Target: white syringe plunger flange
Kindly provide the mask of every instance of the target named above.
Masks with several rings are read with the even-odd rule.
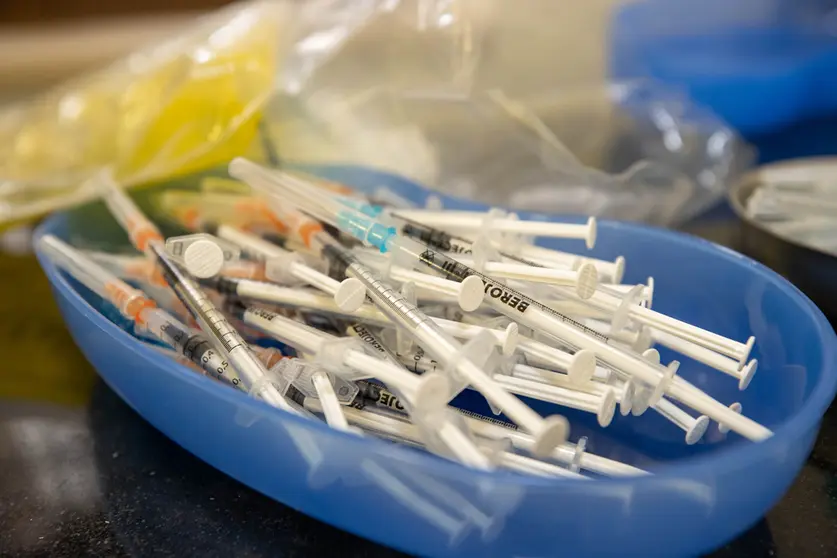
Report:
[[[457,302],[462,310],[468,312],[472,312],[478,309],[482,304],[484,297],[484,286],[482,280],[475,276],[470,276],[458,284]]]
[[[362,282],[355,278],[347,278],[341,282],[337,291],[334,295],[334,300],[341,311],[349,313],[357,311],[362,306],[366,299],[366,289]]]
[[[575,292],[578,297],[584,300],[586,300],[593,296],[598,286],[598,272],[595,266],[588,262],[580,265],[576,271],[577,276]]]
[[[540,431],[530,433],[535,439],[530,451],[534,456],[541,458],[549,457],[555,448],[565,443],[569,435],[570,429],[569,423],[565,417],[561,415],[551,415],[544,418]]]
[[[597,221],[595,217],[591,216],[587,222],[587,234],[585,238],[585,244],[588,249],[592,249],[595,247],[597,236]]]
[[[747,389],[753,378],[757,370],[758,366],[758,359],[751,359],[739,372],[740,376],[739,383],[739,390],[743,390]]]
[[[616,396],[613,389],[607,389],[602,396],[599,408],[597,412],[597,420],[600,426],[605,427],[610,425],[615,415],[616,409]]]
[[[587,441],[587,437],[582,436],[578,441],[575,447],[573,452],[573,456],[569,464],[569,470],[575,473],[579,472],[581,468],[581,464],[583,456],[586,451]]]
[[[711,422],[709,418],[705,415],[700,415],[695,421],[690,429],[686,432],[685,439],[687,445],[693,445],[702,439]]]
[[[633,379],[630,379],[624,383],[622,395],[619,406],[620,413],[622,416],[626,416],[631,413],[636,390],[636,385]]]
[[[738,364],[741,368],[745,367],[748,359],[753,348],[756,340],[755,336],[750,336],[747,341],[744,345],[744,349],[741,353]]]
[[[503,356],[511,356],[515,351],[517,347],[519,338],[519,327],[517,323],[511,321],[501,333],[499,331],[497,336],[501,341],[500,349]]]
[[[584,384],[590,381],[595,373],[597,362],[596,357],[594,352],[589,350],[580,350],[570,357],[566,372],[570,381],[576,384]]]

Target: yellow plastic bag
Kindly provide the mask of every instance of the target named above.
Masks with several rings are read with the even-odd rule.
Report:
[[[157,180],[218,165],[237,155],[247,154],[254,145],[262,109],[271,94],[282,37],[279,27],[288,21],[286,3],[262,1],[233,6],[198,21],[193,30],[172,40],[135,53],[116,64],[55,89],[44,96],[0,112],[0,226],[35,217],[96,195],[83,183],[102,167],[112,167],[115,175],[127,185]]]

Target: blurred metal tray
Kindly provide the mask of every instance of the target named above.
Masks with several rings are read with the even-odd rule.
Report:
[[[804,165],[829,165],[837,168],[837,157],[815,157],[817,158],[794,159],[764,166],[751,171],[734,184],[729,193],[730,202],[741,223],[739,249],[747,255],[759,261],[781,274],[794,284],[818,305],[833,324],[837,324],[837,257],[818,249],[807,246],[797,241],[779,236],[762,225],[749,218],[745,211],[746,202],[759,184],[764,183],[759,172],[764,169]]]

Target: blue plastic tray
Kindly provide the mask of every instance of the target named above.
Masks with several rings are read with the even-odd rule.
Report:
[[[588,434],[590,451],[655,470],[655,476],[590,482],[545,479],[506,473],[479,473],[413,449],[369,438],[359,439],[283,412],[198,375],[143,346],[101,314],[43,256],[39,256],[74,340],[110,387],[150,423],[198,457],[266,495],[332,525],[407,552],[431,556],[691,556],[717,547],[754,523],[782,496],[797,474],[814,441],[819,421],[837,390],[837,355],[834,332],[816,307],[794,287],[764,267],[733,252],[696,238],[643,226],[601,221],[596,257],[627,256],[627,280],[638,282],[653,274],[658,286],[654,308],[734,338],[745,339],[752,333],[759,338],[753,354],[761,361],[759,371],[747,392],[738,392],[735,381],[686,359],[680,373],[724,402],[743,401],[745,413],[775,430],[775,437],[756,445],[733,435],[724,438],[713,425],[704,442],[689,447],[682,443],[683,433],[651,412],[639,418],[618,416],[609,429],[596,429],[586,417],[570,412],[574,438]],[[344,167],[322,172],[359,188],[391,187],[407,198],[422,199],[427,191],[395,177]],[[37,234],[75,235],[92,220],[59,214],[42,225]],[[464,404],[483,411],[485,405],[474,396]],[[466,202],[447,200],[452,207],[478,207]]]

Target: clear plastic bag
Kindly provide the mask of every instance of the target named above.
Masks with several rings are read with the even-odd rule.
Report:
[[[552,53],[583,36],[571,29],[575,23],[586,25],[586,40],[604,42],[604,34],[593,29],[605,21],[607,12],[596,1],[585,11],[536,0],[525,13],[499,1],[432,1],[424,2],[382,2],[388,9],[365,19],[354,35],[305,66],[305,79],[284,80],[265,117],[282,162],[310,164],[359,164],[398,173],[444,192],[500,206],[545,213],[580,213],[673,226],[700,213],[723,197],[728,184],[751,161],[749,150],[723,122],[676,90],[651,82],[608,83],[597,71],[584,72],[565,59],[556,63]],[[579,48],[562,54],[595,67],[600,55]],[[416,13],[444,14],[423,25]],[[297,61],[284,69],[298,78],[302,65]],[[557,65],[565,74],[549,75],[549,65]],[[566,73],[585,76],[575,83]],[[392,21],[411,24],[389,29]],[[599,9],[600,22],[588,14]]]
[[[401,92],[381,89],[354,94],[318,91],[304,97],[278,98],[268,113],[276,124],[271,129],[283,160],[296,163],[353,163],[398,173],[447,193],[491,204],[544,213],[579,213],[672,226],[699,214],[724,196],[728,183],[750,163],[750,150],[712,114],[654,83],[627,83],[606,85],[565,87],[560,92],[511,99],[499,89],[453,97],[405,97]]]
[[[0,224],[28,219],[97,195],[85,182],[103,167],[111,167],[123,183],[130,185],[164,178],[219,164],[247,150],[253,145],[261,112],[271,92],[280,48],[280,28],[289,9],[284,3],[256,2],[234,6],[198,20],[190,31],[166,41],[138,51],[105,68],[73,80],[29,101],[0,110]]]
[[[0,224],[27,219],[95,196],[86,179],[105,166],[128,186],[220,165],[237,155],[263,156],[265,142],[274,147],[279,163],[358,164],[394,172],[444,191],[498,205],[549,212],[572,212],[671,224],[695,214],[719,198],[742,160],[733,133],[709,114],[651,84],[607,84],[604,78],[605,31],[610,2],[584,4],[531,0],[526,11],[501,0],[263,0],[234,5],[199,21],[184,35],[140,51],[107,68],[68,83],[38,99],[0,112]]]

